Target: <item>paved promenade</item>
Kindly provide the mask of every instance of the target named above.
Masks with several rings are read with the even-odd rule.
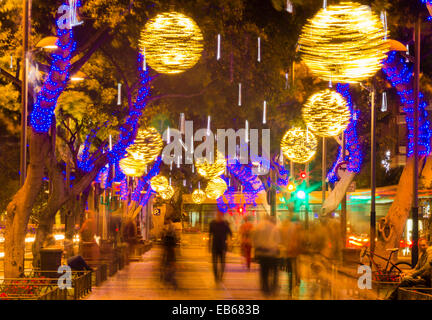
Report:
[[[193,246],[182,246],[179,250],[176,275],[179,288],[175,290],[160,282],[159,264],[161,249],[157,246],[142,256],[142,262],[132,262],[122,270],[102,284],[102,286],[93,288],[93,292],[86,299],[93,300],[169,300],[176,299],[180,300],[249,299],[288,299],[287,272],[280,271],[280,287],[278,295],[267,298],[262,295],[259,289],[259,268],[258,264],[253,263],[250,271],[247,270],[243,263],[242,257],[236,254],[228,253],[225,274],[223,283],[217,285],[214,281],[212,272],[211,257],[205,247]],[[309,277],[308,272],[302,271],[304,278],[294,292],[293,299],[358,299],[358,296],[352,296],[347,290],[335,289],[323,289],[321,285]]]

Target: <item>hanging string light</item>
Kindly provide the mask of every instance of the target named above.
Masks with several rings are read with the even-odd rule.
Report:
[[[10,58],[10,69],[13,69],[13,55],[11,55]]]
[[[180,131],[181,134],[185,134],[185,115],[184,113],[180,113],[179,127]]]
[[[206,197],[206,193],[200,189],[195,189],[192,193],[192,199],[194,203],[199,204],[203,203],[205,201]]]
[[[148,164],[155,160],[160,153],[162,149],[163,145],[163,141],[161,136],[157,130],[153,127],[145,129],[139,129],[134,143],[126,149],[128,153],[134,158],[141,161],[144,164]]]
[[[263,122],[261,123],[266,124],[266,102],[264,99],[263,108]]]
[[[197,24],[190,18],[178,12],[168,12],[159,14],[154,18],[149,20],[141,33],[141,38],[139,42],[141,48],[146,48],[147,63],[159,73],[170,74],[174,74],[183,72],[193,67],[200,59],[203,48],[203,36],[201,31]]]
[[[144,165],[139,161],[131,157],[126,156],[118,162],[121,170],[125,175],[133,177],[141,177],[145,172],[145,165]]]
[[[211,199],[215,200],[224,194],[224,193],[227,189],[227,184],[222,178],[218,177],[217,178],[210,180],[208,183],[205,191],[208,198]]]
[[[163,191],[168,188],[169,184],[168,180],[165,176],[161,175],[156,175],[158,176],[154,176],[150,181],[150,185],[153,190],[159,193],[162,191]]]
[[[351,115],[344,97],[337,92],[329,89],[326,89],[311,96],[304,105],[302,109],[302,115],[307,127],[313,131],[317,135],[323,137],[329,137],[337,135],[347,128]]]
[[[299,42],[302,59],[312,72],[318,77],[325,81],[332,81],[340,83],[356,83],[371,77],[379,70],[389,48],[389,44],[384,40],[386,33],[377,15],[372,12],[370,7],[356,3],[342,2],[341,4],[328,6],[327,9],[322,9],[303,27]]]
[[[248,143],[249,141],[249,125],[248,120],[245,120],[245,142]]]
[[[327,8],[327,0],[323,0],[323,9],[326,10]]]
[[[296,163],[305,163],[311,160],[314,155],[315,155],[318,143],[316,137],[311,133],[304,130],[300,128],[294,128],[287,131],[281,141],[281,148],[283,153],[285,157],[292,161]]]
[[[162,199],[167,200],[171,199],[173,196],[175,192],[174,188],[170,185],[168,185],[167,188],[157,193],[161,196]]]
[[[288,89],[289,87],[289,74],[287,71],[285,74],[286,83],[285,81],[285,89]]]
[[[143,70],[145,71],[147,70],[146,65],[147,64],[146,61],[145,47],[142,48],[143,62]]]
[[[207,136],[211,135],[210,134],[210,130],[211,116],[208,116],[207,127]]]
[[[198,173],[205,178],[210,180],[218,177],[224,173],[226,165],[226,160],[220,152],[217,152],[216,159],[217,160],[212,163],[211,163],[206,159],[208,158],[200,158],[196,159],[195,164]]]

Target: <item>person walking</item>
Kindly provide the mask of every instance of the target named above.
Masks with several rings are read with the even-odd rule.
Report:
[[[265,216],[260,222],[253,233],[252,242],[255,249],[255,256],[260,265],[260,281],[261,289],[264,295],[271,295],[275,294],[278,287],[278,275],[279,255],[280,233],[275,224],[275,217]]]
[[[177,282],[175,278],[176,258],[175,250],[177,243],[178,239],[174,225],[171,219],[167,219],[165,222],[165,226],[162,235],[162,242],[163,248],[161,268],[161,280],[167,283],[171,283],[176,290],[177,287]]]
[[[302,231],[302,227],[298,221],[298,216],[294,216],[290,219],[286,219],[283,223],[280,231],[281,235],[281,239],[282,249],[281,256],[285,263],[289,281],[288,292],[289,297],[292,297],[292,293],[294,286],[294,280],[296,287],[300,281],[298,270],[297,258],[300,253],[302,249],[303,238]]]
[[[209,229],[209,249],[211,249],[212,256],[213,270],[215,281],[217,283],[222,281],[225,267],[225,257],[227,249],[227,240],[228,236],[232,237],[232,232],[227,221],[225,221],[222,212],[217,212],[215,219],[210,222]]]
[[[250,270],[251,262],[252,237],[253,228],[253,224],[249,221],[249,217],[245,215],[244,219],[244,223],[241,226],[239,230],[240,235],[241,239],[241,250],[244,257],[245,257],[247,269]]]

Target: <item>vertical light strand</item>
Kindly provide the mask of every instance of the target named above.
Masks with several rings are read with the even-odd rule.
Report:
[[[200,181],[198,181],[198,188],[200,191]]]
[[[110,133],[109,138],[109,150],[112,151],[112,136]]]
[[[282,148],[280,148],[279,163],[281,165],[285,164],[284,163],[284,156],[282,150]]]
[[[171,143],[170,142],[170,128],[168,125],[167,130],[167,138],[166,141],[167,139],[167,144]]]
[[[292,13],[293,11],[293,6],[290,0],[287,0],[286,9],[287,12]]]
[[[241,88],[242,86],[240,82],[239,84],[239,88],[238,101],[238,105],[241,106]]]
[[[245,142],[248,143],[249,141],[249,124],[247,119],[245,122]]]
[[[186,187],[187,183],[186,179],[183,179],[183,186]]]
[[[257,58],[258,62],[261,62],[261,41],[259,36],[258,39],[258,54]]]
[[[192,170],[191,170],[193,174],[195,172],[195,168],[193,163],[192,165]]]
[[[142,52],[143,58],[143,70],[146,71],[147,71],[146,66],[146,58],[145,47],[143,47],[143,54]]]
[[[221,59],[220,58],[221,46],[221,36],[222,35],[218,34],[217,39],[217,60]]]
[[[181,134],[185,134],[185,117],[184,113],[180,113],[179,127],[180,131]]]
[[[323,0],[323,9],[325,9],[326,11],[327,5],[327,0]]]
[[[289,86],[289,74],[287,71],[285,74],[286,83],[285,81],[285,90],[287,90]]]
[[[120,83],[118,83],[118,98],[117,105],[121,105],[121,88],[122,84]]]
[[[210,134],[210,129],[211,117],[209,114],[207,121],[207,136],[211,135]]]
[[[409,62],[409,58],[408,58],[410,53],[409,50],[409,44],[407,44],[406,47],[407,48],[406,55],[407,56],[405,62],[408,63]]]
[[[13,55],[11,55],[10,58],[10,69],[13,69]]]
[[[172,183],[172,179],[170,175],[169,177],[169,184],[171,187]]]
[[[388,108],[387,107],[387,99],[386,92],[383,92],[382,95],[382,99],[381,110],[382,112],[386,112]]]
[[[386,11],[381,11],[380,17],[383,25],[384,33],[385,33],[384,40],[387,40],[387,16]]]
[[[181,158],[180,154],[177,159],[177,168],[180,168]]]
[[[356,109],[357,107],[355,103],[353,106],[353,120],[356,121],[357,121],[357,114]]]
[[[266,124],[266,113],[267,109],[266,102],[264,99],[263,108],[263,124]]]

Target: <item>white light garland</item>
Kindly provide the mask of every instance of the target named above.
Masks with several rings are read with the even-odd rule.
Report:
[[[222,35],[218,34],[217,39],[217,60],[221,59],[220,58],[221,44],[221,36]]]

